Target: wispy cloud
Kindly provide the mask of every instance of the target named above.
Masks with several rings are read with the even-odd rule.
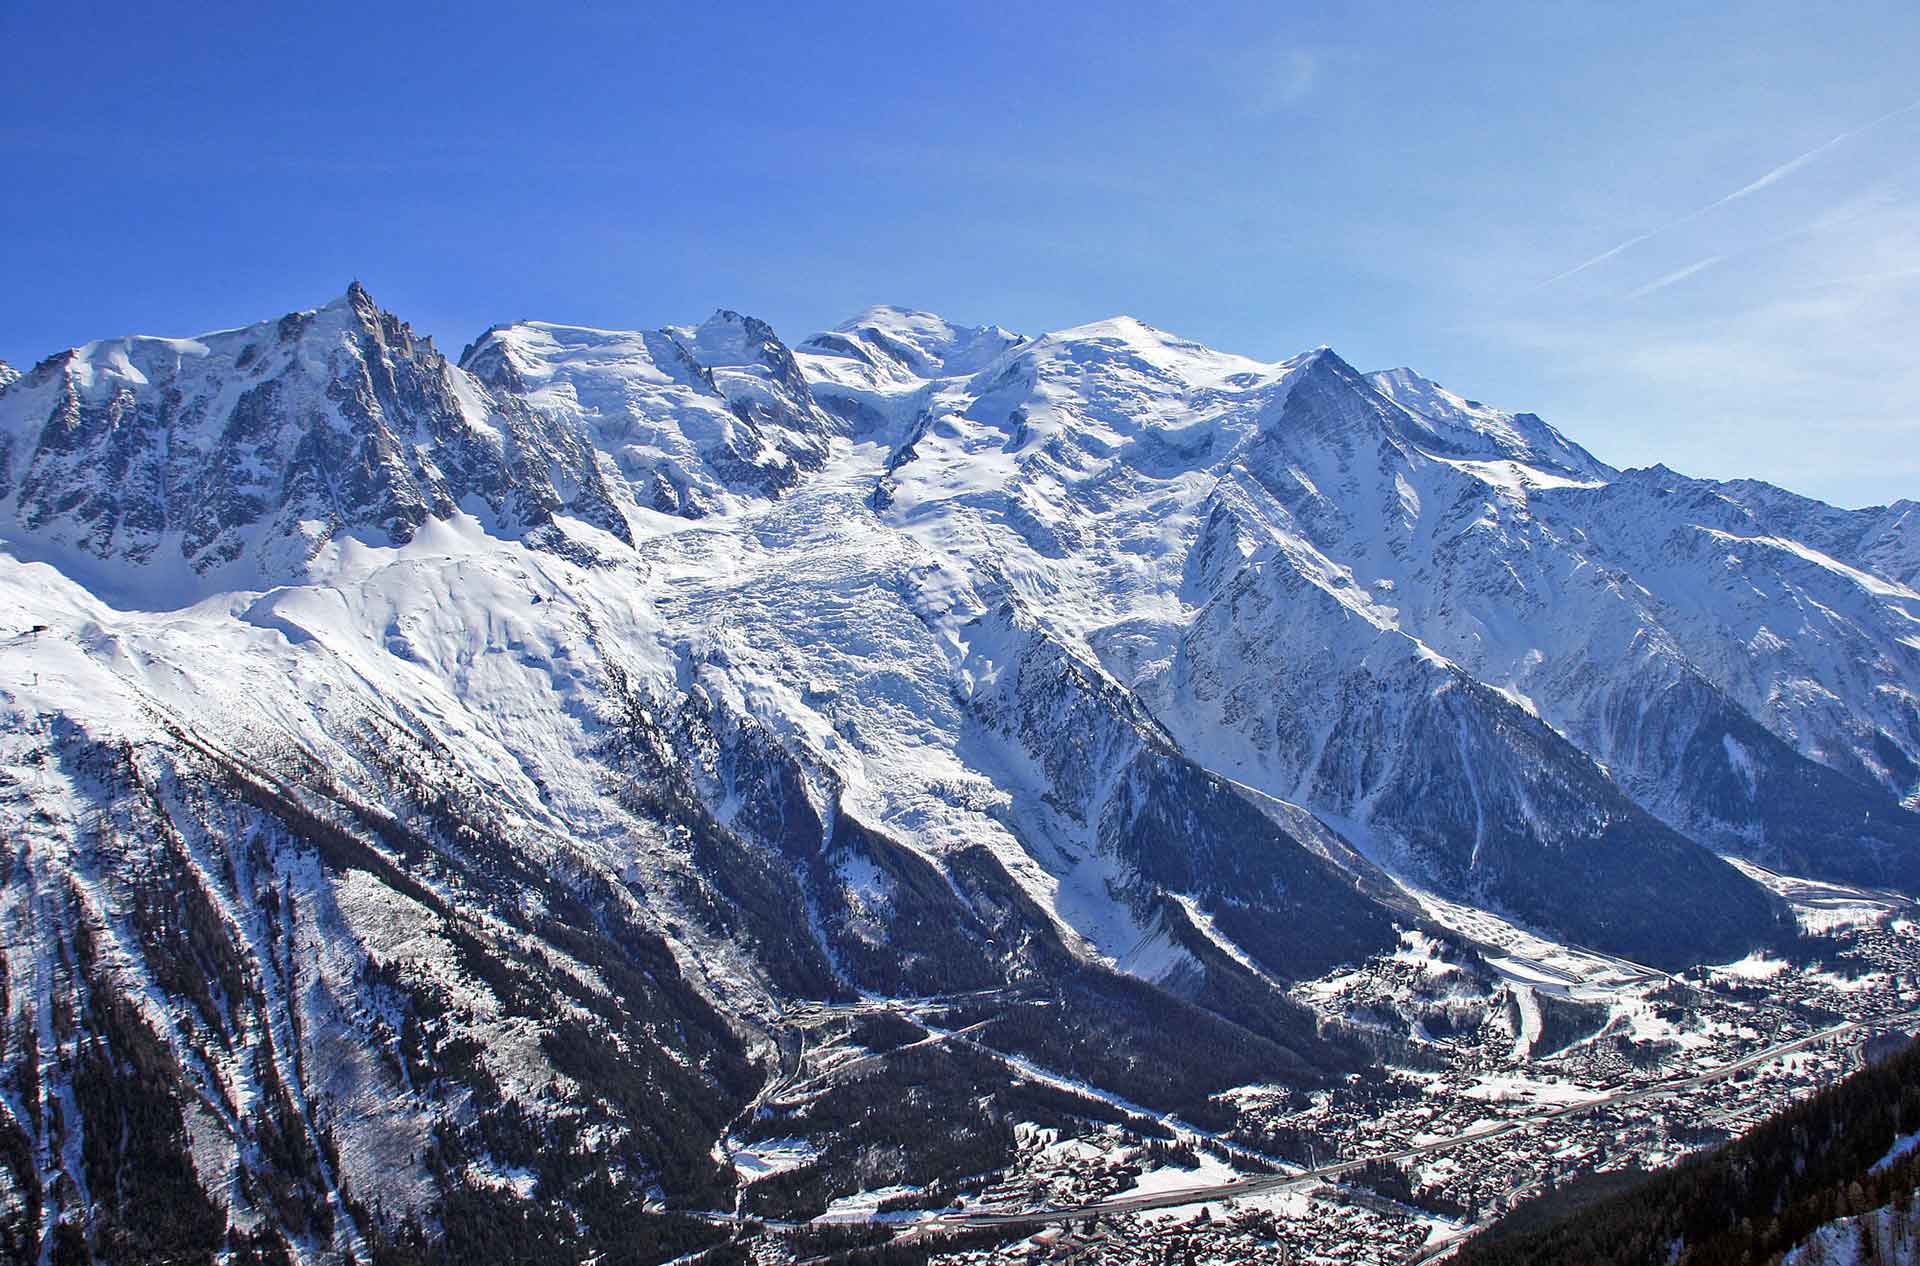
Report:
[[[1806,166],[1841,144],[1903,115],[1920,109],[1920,99],[1836,135],[1825,142],[1778,165],[1756,179],[1667,223],[1632,237],[1542,282],[1540,288],[1551,286],[1603,263],[1642,243],[1690,223],[1720,208],[1760,192]],[[1662,279],[1651,286],[1635,292],[1636,297],[1688,275],[1685,269],[1677,276]]]
[[[1540,367],[1527,402],[1609,461],[1627,467],[1659,460],[1680,469],[1722,477],[1751,474],[1845,505],[1873,504],[1916,495],[1920,469],[1920,366],[1911,354],[1912,331],[1920,326],[1920,201],[1903,196],[1912,179],[1903,173],[1863,191],[1821,190],[1833,197],[1810,221],[1741,246],[1709,242],[1631,278],[1644,297],[1633,302],[1521,304],[1489,311],[1471,337],[1508,348],[1516,363]],[[1700,233],[1680,234],[1626,262],[1643,265]],[[1668,303],[1684,289],[1701,305]]]
[[[1723,261],[1727,256],[1720,254],[1715,254],[1668,273],[1636,289],[1629,294],[1628,299],[1638,299],[1685,280]]]
[[[1857,274],[1830,278],[1808,284],[1808,289],[1821,289],[1837,287],[1863,287],[1920,277],[1920,266],[1905,268],[1899,268],[1870,273]]]
[[[1300,102],[1312,92],[1319,79],[1320,59],[1315,53],[1301,48],[1285,47],[1260,56],[1251,69],[1246,101],[1248,110],[1255,115],[1263,116],[1278,113]]]

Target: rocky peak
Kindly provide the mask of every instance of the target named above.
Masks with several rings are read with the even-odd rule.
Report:
[[[798,471],[818,469],[825,459],[829,438],[845,428],[835,417],[820,406],[794,354],[763,320],[722,308],[700,325],[663,331],[682,347],[690,362],[704,372],[738,418]]]
[[[512,327],[497,325],[490,327],[463,348],[457,362],[458,367],[488,386],[518,394],[526,390],[526,385],[508,351],[504,333]]]
[[[250,326],[184,339],[136,336],[94,343],[69,351],[0,400],[0,431],[8,445],[8,507],[22,535],[54,557],[175,563],[190,577],[208,578],[251,560],[235,583],[287,577],[341,531],[366,531],[383,542],[404,543],[430,517],[447,517],[469,496],[505,514],[513,487],[501,436],[487,422],[488,402],[461,389],[444,358],[356,283],[331,303]]]
[[[1426,428],[1375,389],[1372,383],[1329,347],[1323,345],[1286,363],[1287,372],[1260,425],[1264,439],[1285,444],[1289,448],[1321,448],[1330,453],[1376,442],[1419,443]]]

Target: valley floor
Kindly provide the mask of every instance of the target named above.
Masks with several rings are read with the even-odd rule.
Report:
[[[1675,976],[1531,936],[1484,913],[1428,899],[1429,912],[1486,947],[1505,1004],[1477,1030],[1419,1042],[1419,1066],[1395,1067],[1384,1081],[1322,1092],[1301,1103],[1277,1088],[1246,1087],[1219,1098],[1220,1121],[1168,1117],[1002,1054],[1016,1073],[1109,1100],[1126,1119],[1074,1137],[1056,1129],[1022,1128],[1018,1160],[1004,1172],[972,1179],[959,1196],[900,1187],[839,1198],[805,1228],[810,1246],[873,1242],[880,1227],[896,1246],[916,1245],[938,1261],[1423,1263],[1437,1260],[1517,1203],[1582,1174],[1656,1168],[1732,1135],[1850,1072],[1876,1044],[1920,1028],[1920,946],[1913,904],[1899,897],[1751,872],[1791,900],[1813,952],[1794,961],[1756,956]],[[1411,935],[1400,954],[1299,987],[1296,995],[1327,1018],[1388,1020],[1454,968]],[[868,1001],[857,1010],[912,1016],[933,1042],[977,1042],[936,1022],[943,1000]],[[806,1052],[804,1077],[821,1081],[870,1059],[827,1042]],[[762,1262],[791,1261],[800,1224],[775,1223],[749,1244]],[[999,1229],[1005,1238],[989,1247],[942,1248]],[[760,1148],[756,1157],[780,1165],[781,1148]],[[799,1071],[785,1091],[806,1092]]]

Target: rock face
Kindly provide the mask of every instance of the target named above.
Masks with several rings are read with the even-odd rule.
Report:
[[[1736,957],[1784,932],[1774,900],[1719,855],[1734,852],[1789,873],[1920,888],[1920,616],[1913,504],[1844,512],[1767,487],[1610,469],[1539,419],[1463,399],[1407,370],[1361,375],[1326,348],[1271,364],[1216,352],[1125,318],[1032,338],[883,307],[789,348],[763,322],[723,310],[701,325],[625,333],[530,322],[491,328],[453,364],[356,286],[325,307],[197,339],[120,338],[52,356],[0,394],[0,785],[8,1105],[0,1237],[32,1246],[94,1208],[86,1234],[132,1261],[202,1255],[229,1241],[310,1261],[403,1250],[415,1232],[506,1228],[561,1255],[665,1259],[715,1241],[713,1225],[671,1213],[744,1201],[726,1142],[781,1080],[795,1004],[988,992],[998,1045],[1168,1112],[1253,1080],[1307,1087],[1365,1066],[1377,1047],[1304,1011],[1287,987],[1430,934],[1434,897],[1478,905],[1558,937],[1663,966]],[[903,1129],[895,1102],[850,1109],[814,1170],[874,1187],[990,1168],[1014,1112],[1005,1070],[940,1052],[912,1094],[951,1094],[952,1137]]]

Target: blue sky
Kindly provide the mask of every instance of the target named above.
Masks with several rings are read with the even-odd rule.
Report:
[[[758,314],[794,340],[880,301],[1036,332],[1120,313],[1239,352],[1276,358],[1325,342],[1364,369],[1408,363],[1466,394],[1545,415],[1609,461],[1758,477],[1848,505],[1920,495],[1920,111],[1920,5],[1878,5],[900,5],[512,5],[99,7],[14,0],[0,7],[0,163],[0,356],[21,365],[90,337],[223,328],[325,301],[354,278],[452,353],[491,322],[527,317],[627,328],[697,320],[719,305]]]

